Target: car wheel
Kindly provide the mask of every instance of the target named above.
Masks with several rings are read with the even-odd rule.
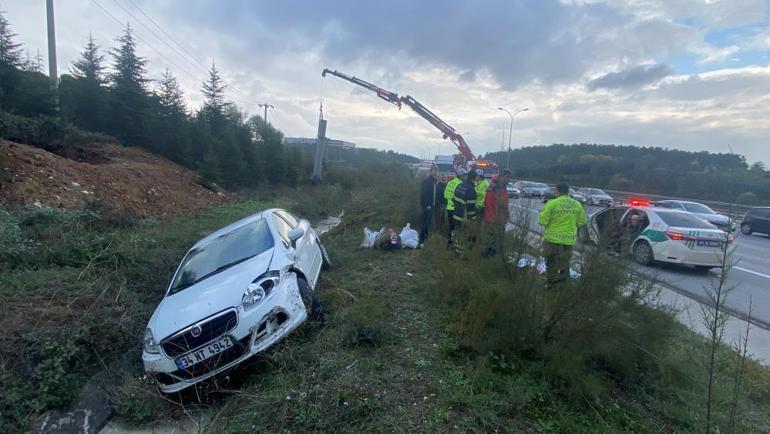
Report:
[[[324,322],[324,311],[316,292],[311,288],[307,281],[299,277],[297,280],[299,291],[308,314],[308,318],[313,321],[317,321]]]
[[[749,223],[745,222],[741,224],[740,229],[742,234],[746,235],[750,235],[753,231]]]
[[[322,260],[322,265],[321,269],[325,271],[330,269],[332,265],[330,258],[327,251],[319,239],[317,242],[321,254]]]
[[[640,241],[635,244],[633,251],[633,257],[636,262],[642,265],[651,266],[654,262],[654,256],[653,251],[649,243],[645,241]]]

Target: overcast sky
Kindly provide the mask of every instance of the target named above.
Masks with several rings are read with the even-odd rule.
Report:
[[[59,71],[65,73],[83,46],[90,30],[103,49],[109,49],[125,24],[130,22],[139,37],[139,53],[149,59],[148,73],[154,79],[168,66],[179,79],[193,108],[201,104],[200,84],[206,77],[205,69],[215,60],[229,86],[228,96],[252,114],[263,101],[275,106],[268,119],[288,136],[315,136],[319,104],[322,99],[330,137],[422,156],[454,152],[436,129],[405,107],[401,111],[370,93],[334,77],[321,78],[322,68],[336,69],[420,101],[462,134],[477,154],[500,149],[510,118],[496,107],[530,110],[517,115],[512,146],[583,142],[625,144],[729,152],[729,147],[753,161],[770,162],[770,6],[767,0],[499,0],[263,1],[241,0],[57,0],[56,7]],[[32,53],[46,54],[45,0],[0,0],[19,41]]]

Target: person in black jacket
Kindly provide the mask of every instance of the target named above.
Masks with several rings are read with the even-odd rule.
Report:
[[[438,203],[437,177],[438,173],[437,169],[434,165],[431,169],[429,176],[424,179],[421,184],[421,192],[420,203],[422,210],[421,228],[419,236],[419,240],[420,244],[423,244],[428,235],[432,222],[433,214]]]

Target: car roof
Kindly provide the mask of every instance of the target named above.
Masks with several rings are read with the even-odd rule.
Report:
[[[244,226],[259,220],[268,216],[273,212],[280,209],[275,208],[264,210],[248,216],[219,229],[203,238],[194,244],[192,248],[197,248],[207,244],[213,240],[221,236],[232,232]]]

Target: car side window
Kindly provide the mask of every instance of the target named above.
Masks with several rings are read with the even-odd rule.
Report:
[[[297,227],[299,223],[298,219],[292,215],[292,214],[287,211],[282,210],[280,211],[275,212],[288,223],[292,229]]]
[[[275,213],[273,213],[271,217],[274,226],[276,231],[283,241],[285,246],[290,245],[289,232],[292,228],[285,220]]]

